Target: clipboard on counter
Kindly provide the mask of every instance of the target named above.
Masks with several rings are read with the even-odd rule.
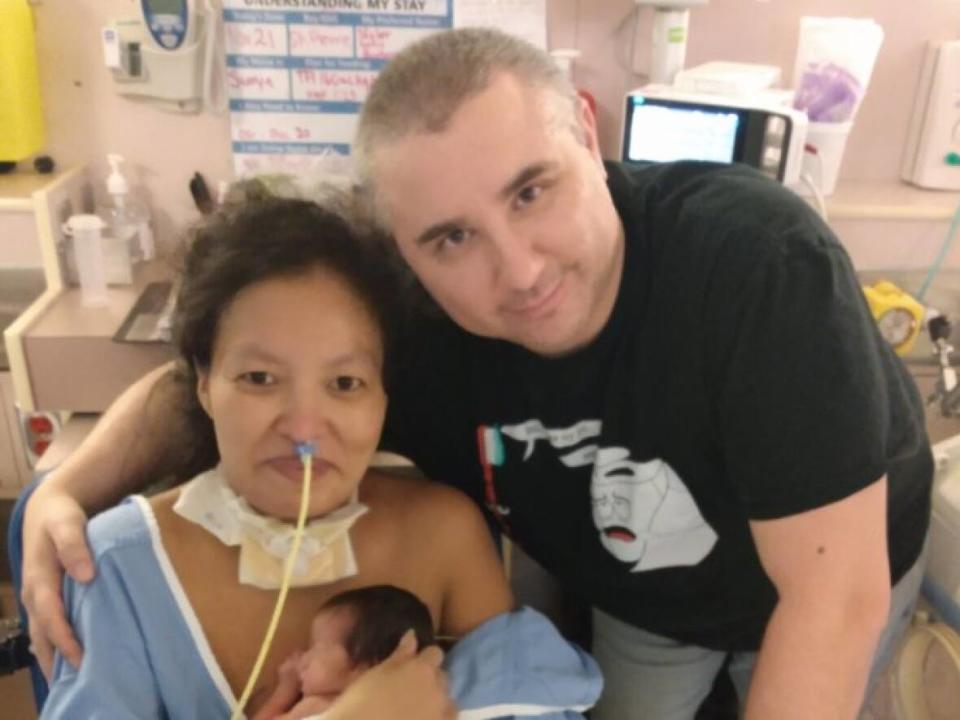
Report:
[[[171,320],[176,298],[175,283],[168,282],[153,282],[146,285],[134,305],[113,337],[114,342],[131,343],[170,343],[172,338]]]

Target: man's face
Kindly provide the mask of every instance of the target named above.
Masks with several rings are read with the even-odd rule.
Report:
[[[402,255],[438,304],[463,328],[477,335],[507,340],[548,356],[572,351],[594,340],[610,315],[619,285],[623,253],[622,229],[607,188],[597,146],[595,121],[584,103],[575,114],[582,138],[570,127],[561,127],[554,116],[557,111],[544,92],[525,87],[510,74],[500,73],[483,92],[463,103],[442,133],[415,133],[381,149],[374,159],[374,180],[381,209],[386,214]]]

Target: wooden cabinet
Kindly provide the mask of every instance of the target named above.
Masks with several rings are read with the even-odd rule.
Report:
[[[63,286],[58,259],[57,245],[61,237],[61,223],[71,214],[81,211],[89,205],[89,189],[84,168],[73,168],[46,175],[23,171],[0,176],[0,331],[4,332],[0,356],[0,498],[13,498],[32,476],[20,424],[18,409],[31,410],[33,402],[29,376],[24,358],[20,333],[33,316],[60,294]]]
[[[64,286],[60,265],[58,246],[62,238],[62,224],[70,215],[88,210],[92,204],[92,194],[85,168],[78,167],[47,175],[20,173],[0,176],[0,268],[39,267],[44,277],[45,291],[3,331],[6,353],[16,401],[21,410],[30,411],[34,410],[34,398],[23,345],[23,332],[63,292]]]
[[[6,372],[0,372],[0,498],[14,498],[33,475],[27,461],[26,452],[21,432],[17,413],[14,402],[11,375]]]

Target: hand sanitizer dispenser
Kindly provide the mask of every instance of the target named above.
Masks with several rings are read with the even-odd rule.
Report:
[[[154,255],[153,235],[149,223],[149,216],[145,207],[130,196],[128,182],[120,170],[120,163],[124,161],[123,157],[117,154],[108,154],[107,159],[111,169],[106,184],[109,202],[100,209],[99,213],[106,223],[107,272],[109,283],[132,283],[132,265],[138,261],[152,259]]]

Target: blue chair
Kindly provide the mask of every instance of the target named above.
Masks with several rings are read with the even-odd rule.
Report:
[[[19,598],[22,585],[22,556],[23,552],[22,531],[26,503],[45,475],[45,473],[36,477],[20,494],[15,504],[8,526],[8,550],[14,588],[16,592],[19,612],[23,628],[28,632],[27,616],[24,608],[20,602]],[[34,695],[38,711],[42,708],[48,693],[48,686],[37,662],[34,658],[29,666]]]

